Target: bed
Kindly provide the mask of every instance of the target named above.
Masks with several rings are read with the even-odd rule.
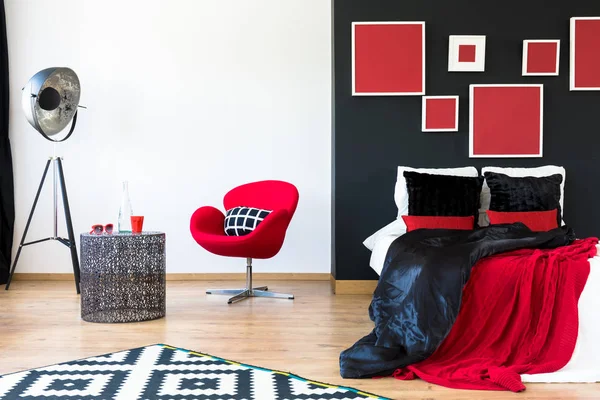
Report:
[[[598,318],[598,310],[600,310],[600,256],[590,258],[590,273],[579,302],[580,322],[578,335],[575,350],[571,359],[567,365],[557,372],[544,374],[522,375],[523,382],[546,382],[550,383],[567,382],[600,382],[600,369],[597,364],[600,359],[600,345],[597,340],[600,336],[600,318]],[[405,232],[402,227],[397,233],[390,232],[379,237],[375,241],[370,260],[370,266],[377,274],[381,274],[387,252],[392,242],[399,236]],[[598,248],[600,254],[600,246]]]
[[[600,306],[600,256],[595,256],[589,259],[590,272],[577,304],[579,315],[579,327],[575,347],[568,363],[558,370],[550,373],[521,374],[522,382],[600,382],[600,370],[597,366],[597,361],[600,357],[600,345],[596,342],[600,334],[600,322],[597,317],[597,311]],[[378,275],[382,274],[388,251],[396,239],[406,234],[408,220],[402,217],[412,213],[416,214],[414,206],[409,210],[410,185],[403,177],[412,178],[415,171],[431,179],[430,174],[478,177],[480,172],[472,167],[441,169],[418,169],[407,167],[398,167],[398,179],[394,196],[398,209],[398,218],[366,239],[363,244],[371,251],[370,266]],[[563,218],[565,173],[564,168],[555,166],[543,166],[536,168],[509,168],[487,167],[481,170],[481,176],[490,171],[479,190],[478,209],[474,217],[478,225],[484,227],[490,224],[489,216],[493,214],[492,208],[498,207],[497,194],[490,207],[490,188],[487,183],[496,185],[494,173],[503,179],[507,176],[520,179],[555,177],[560,176],[554,183],[553,207],[558,208],[558,226],[566,224]],[[420,193],[420,199],[429,194]],[[596,251],[600,255],[600,244]],[[497,191],[497,186],[493,186],[493,191]],[[416,198],[412,192],[413,203]],[[538,186],[532,186],[538,191]]]

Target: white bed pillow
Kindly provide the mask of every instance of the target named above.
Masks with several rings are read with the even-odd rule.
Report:
[[[402,215],[408,215],[408,194],[406,185],[406,181],[403,175],[404,171],[412,171],[420,173],[426,173],[436,175],[445,175],[467,177],[475,177],[479,176],[478,170],[474,166],[453,168],[416,168],[399,166],[398,169],[397,181],[395,187],[394,197],[398,210],[397,218],[403,222],[401,218]]]
[[[564,209],[564,189],[566,177],[566,172],[564,167],[551,165],[529,168],[497,167],[490,166],[482,168],[481,176],[484,176],[485,172],[492,172],[501,173],[513,177],[525,177],[529,176],[534,177],[543,177],[557,174],[561,174],[563,178],[560,188],[561,219],[564,225],[564,220],[562,220],[562,213]],[[489,225],[489,220],[486,211],[490,208],[491,194],[486,181],[484,181],[480,198],[479,223],[480,226],[485,226]]]
[[[378,241],[381,237],[389,235],[397,237],[406,233],[406,226],[402,218],[393,221],[384,227],[380,229],[367,238],[362,244],[371,251],[372,251]]]

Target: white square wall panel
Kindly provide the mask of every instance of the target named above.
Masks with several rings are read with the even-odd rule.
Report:
[[[481,72],[485,71],[486,36],[480,35],[451,35],[449,36],[448,69],[449,72]]]

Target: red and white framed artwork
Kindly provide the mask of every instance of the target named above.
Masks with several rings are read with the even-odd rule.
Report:
[[[449,35],[448,67],[448,71],[453,72],[481,72],[485,71],[486,36],[478,35],[473,36],[455,35]]]
[[[523,40],[523,55],[522,76],[555,76],[559,75],[560,45],[560,40]]]
[[[471,84],[470,89],[470,108],[469,153],[471,158],[506,158],[543,157],[543,84]]]
[[[352,96],[417,96],[425,94],[425,22],[411,21],[407,22],[352,22]]]
[[[573,17],[570,21],[570,91],[600,90],[600,17]]]
[[[422,96],[422,132],[458,131],[459,100],[459,96]]]

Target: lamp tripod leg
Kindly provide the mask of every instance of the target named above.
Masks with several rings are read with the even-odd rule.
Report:
[[[52,165],[53,179],[53,228],[54,226],[53,235],[53,239],[58,239],[58,210],[57,189],[58,183],[57,181],[58,165],[54,156]]]
[[[25,227],[18,250],[9,275],[6,286],[5,285],[5,290],[9,289],[17,264],[25,241],[31,221],[39,199],[39,197],[45,181],[50,164],[52,160],[50,158],[46,164],[33,204]]]
[[[56,159],[61,188],[66,221],[68,236],[70,244],[69,245],[70,250],[77,294],[80,294],[80,269],[73,227],[66,186],[61,158],[59,157]]]

